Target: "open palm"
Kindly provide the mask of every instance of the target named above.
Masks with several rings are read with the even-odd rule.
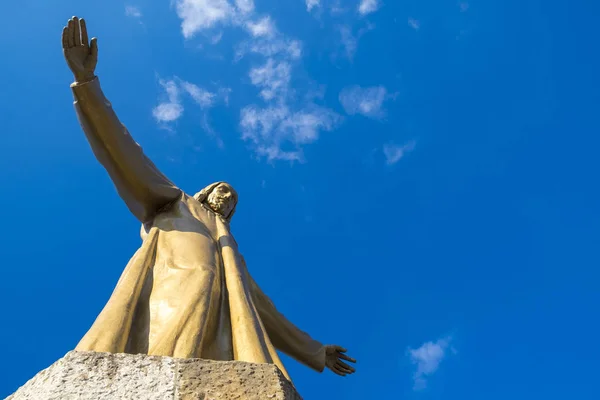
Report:
[[[63,52],[68,65],[74,75],[77,82],[83,82],[88,81],[94,78],[94,72],[96,67],[98,50],[96,38],[92,38],[91,42],[88,41],[88,35],[86,25],[84,20],[74,16],[68,20],[68,24],[63,28],[62,37],[62,42]]]
[[[355,372],[354,368],[341,360],[344,360],[352,363],[356,363],[356,360],[344,354],[347,350],[339,346],[333,345],[327,345],[326,348],[326,366],[330,369],[335,373],[341,376],[345,376],[351,374]]]

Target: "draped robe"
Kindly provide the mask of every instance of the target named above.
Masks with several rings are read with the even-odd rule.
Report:
[[[110,175],[119,194],[130,210],[142,223],[142,244],[126,266],[109,300],[89,330],[77,346],[75,350],[120,353],[124,352],[185,358],[200,358],[216,360],[235,360],[258,363],[273,363],[290,379],[275,349],[277,349],[321,373],[325,365],[325,347],[297,328],[281,314],[248,273],[245,262],[230,231],[229,220],[212,211],[203,201],[215,184],[194,196],[187,195],[178,188],[155,167],[118,119],[101,90],[98,77],[89,82],[72,84],[77,115],[94,154]]]

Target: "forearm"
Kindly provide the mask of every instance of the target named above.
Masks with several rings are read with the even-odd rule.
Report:
[[[112,108],[110,103],[103,94],[97,77],[90,81],[82,83],[75,83],[71,85],[75,99],[75,106],[80,122],[92,149],[97,158],[107,171],[114,183],[119,193],[133,214],[143,222],[149,220],[157,210],[178,197],[180,192],[154,165],[144,154],[141,148],[133,139],[125,127],[121,123]]]
[[[250,278],[255,305],[267,332],[270,340],[277,349],[319,372],[322,372],[325,366],[325,348],[323,344],[312,338],[306,333],[299,329],[282,314],[278,311],[268,296],[265,295],[252,278]]]

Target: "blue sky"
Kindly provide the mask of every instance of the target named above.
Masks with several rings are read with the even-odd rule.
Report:
[[[591,2],[443,0],[285,0],[147,0],[131,1],[24,0],[2,4],[0,124],[3,133],[0,148],[3,274],[0,285],[2,307],[0,396],[5,396],[74,347],[104,305],[126,263],[140,243],[138,222],[130,215],[91,152],[74,114],[70,87],[72,77],[61,55],[60,32],[70,15],[86,17],[90,35],[99,37],[98,77],[121,120],[164,173],[190,194],[216,180],[228,180],[239,192],[241,200],[231,228],[255,278],[282,311],[301,328],[323,342],[344,345],[358,361],[356,375],[341,378],[329,372],[320,375],[286,358],[286,365],[305,399],[356,399],[394,397],[409,399],[599,399],[596,368],[600,359],[599,288],[600,193],[598,189],[599,63],[597,52],[599,7]]]

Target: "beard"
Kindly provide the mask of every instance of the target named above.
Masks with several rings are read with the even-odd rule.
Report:
[[[227,200],[222,197],[218,196],[209,196],[208,200],[207,201],[209,205],[213,210],[213,211],[217,212],[221,214],[225,211],[227,202]]]

